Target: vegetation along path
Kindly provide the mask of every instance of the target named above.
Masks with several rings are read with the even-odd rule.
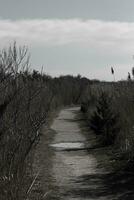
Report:
[[[110,150],[103,148],[97,148],[95,144],[96,139],[94,135],[90,133],[88,128],[85,124],[85,120],[83,120],[79,111],[81,109],[78,107],[71,107],[62,109],[53,122],[51,126],[51,135],[53,132],[53,137],[47,140],[48,144],[47,157],[46,154],[46,150],[45,148],[41,164],[43,166],[41,174],[39,178],[43,180],[44,186],[45,195],[44,193],[44,199],[71,200],[81,200],[85,199],[92,200],[100,200],[127,199],[127,194],[125,186],[123,180],[112,178],[112,171],[108,168],[104,167],[105,165],[105,160],[109,159],[107,153]],[[43,144],[44,149],[46,145]],[[41,156],[39,156],[41,160]],[[131,199],[129,195],[129,199]]]

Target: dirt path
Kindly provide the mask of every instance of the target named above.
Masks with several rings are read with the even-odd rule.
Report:
[[[35,155],[35,161],[34,163],[35,175],[39,170],[39,174],[32,192],[33,196],[33,199],[65,200],[105,200],[134,199],[129,196],[123,199],[122,195],[128,195],[128,191],[126,188],[124,180],[113,179],[111,172],[104,168],[106,156],[107,149],[92,149],[94,142],[94,137],[84,125],[84,127],[78,117],[79,113],[79,107],[72,107],[70,108],[66,108],[60,111],[60,112],[53,122],[50,128],[46,132],[46,127],[43,135]],[[42,196],[39,199],[39,193]],[[100,160],[100,156],[101,158],[101,163]],[[102,165],[101,167],[100,162]]]
[[[98,175],[107,174],[104,170],[97,167],[97,161],[95,157],[87,151],[87,147],[91,147],[90,141],[87,144],[87,139],[82,131],[80,127],[79,121],[76,117],[79,111],[79,107],[71,107],[73,108],[68,108],[61,111],[58,116],[54,121],[51,127],[56,133],[51,145],[50,146],[52,147],[54,154],[52,158],[52,171],[54,183],[58,188],[58,196],[60,199],[69,200],[78,199],[76,200],[89,199],[94,199],[90,193],[89,195],[89,191],[94,190],[98,187],[102,187],[102,182],[93,180],[91,184],[86,184],[85,178],[94,175]],[[96,199],[106,199],[101,197]]]

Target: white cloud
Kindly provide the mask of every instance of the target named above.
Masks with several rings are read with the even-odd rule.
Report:
[[[52,45],[63,45],[72,43],[76,43],[85,45],[89,45],[92,47],[114,48],[116,47],[120,49],[124,49],[125,50],[133,48],[134,38],[134,23],[122,22],[108,22],[97,20],[91,20],[69,19],[48,19],[26,20],[17,20],[19,21],[4,20],[0,19],[0,44],[9,41],[16,40],[21,43],[25,43],[35,45],[33,44]]]

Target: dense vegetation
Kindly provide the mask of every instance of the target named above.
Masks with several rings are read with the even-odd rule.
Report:
[[[112,145],[112,150],[113,148],[117,152],[118,156],[124,159],[128,165],[134,161],[134,111],[134,98],[133,94],[134,90],[134,83],[132,79],[128,79],[130,80],[110,83],[103,82],[90,86],[90,93],[88,92],[84,101],[81,105],[81,110],[86,114],[87,120],[91,130],[95,133],[99,141],[104,145]]]

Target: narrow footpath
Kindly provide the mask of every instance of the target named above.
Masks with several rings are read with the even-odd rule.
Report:
[[[42,197],[37,199],[56,200],[121,200],[134,199],[134,197],[132,193],[133,189],[131,182],[131,180],[129,185],[128,183],[131,176],[127,176],[128,180],[122,176],[115,178],[112,174],[105,166],[105,160],[107,160],[107,149],[103,148],[94,148],[95,136],[90,132],[88,127],[86,127],[85,122],[83,126],[82,120],[79,116],[80,114],[79,110],[81,109],[78,107],[63,108],[56,117],[51,125],[51,127],[42,131],[43,133],[40,143],[36,151],[35,156],[34,169],[36,169],[35,176],[39,171],[39,174],[32,192],[34,194],[32,199],[36,199],[40,193]]]
[[[80,127],[80,123],[78,118],[77,120],[77,116],[80,109],[79,107],[73,107],[71,108],[63,109],[59,114],[59,115],[54,121],[51,127],[56,133],[54,139],[50,145],[54,152],[52,159],[53,166],[52,171],[54,183],[58,188],[58,197],[61,199],[66,200],[99,199],[110,199],[110,196],[105,197],[100,195],[102,197],[93,198],[98,194],[94,194],[95,190],[99,189],[104,187],[103,183],[99,181],[99,176],[107,172],[103,169],[97,167],[97,161],[93,154],[86,150],[92,146],[90,142],[94,139],[91,135],[91,140],[87,141],[86,133]],[[89,177],[90,181],[86,181]],[[98,178],[95,177],[98,176]]]

